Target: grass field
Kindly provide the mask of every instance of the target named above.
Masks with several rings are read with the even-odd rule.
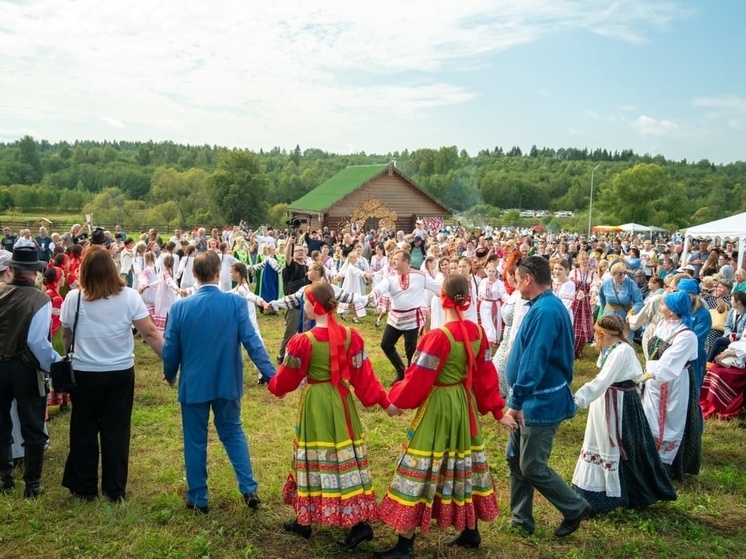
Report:
[[[316,529],[310,542],[282,531],[281,522],[293,518],[292,509],[281,502],[281,490],[290,466],[297,393],[278,400],[254,382],[253,365],[247,364],[243,416],[263,505],[257,513],[248,510],[241,499],[229,463],[213,429],[209,449],[210,514],[200,515],[186,510],[180,415],[175,392],[162,383],[160,361],[138,340],[136,369],[137,377],[127,502],[114,505],[103,499],[91,503],[74,500],[60,484],[67,447],[69,416],[52,407],[50,427],[51,447],[47,454],[43,481],[47,492],[36,501],[23,499],[21,490],[0,498],[0,558],[269,558],[297,559],[335,557],[369,557],[373,549],[384,549],[396,540],[390,528],[376,524],[374,542],[362,544],[355,553],[341,551],[334,543],[343,531],[329,528]],[[578,533],[559,541],[552,533],[561,519],[559,513],[537,493],[535,510],[538,529],[533,537],[523,537],[509,531],[508,472],[503,455],[507,432],[492,419],[483,422],[502,514],[494,523],[481,525],[483,546],[475,552],[447,548],[442,543],[453,531],[418,534],[415,545],[417,557],[645,559],[658,558],[737,558],[746,556],[746,450],[740,422],[707,421],[703,444],[704,452],[702,473],[678,485],[679,497],[675,502],[657,505],[643,512],[622,510],[584,522]],[[371,467],[379,500],[390,482],[412,413],[393,419],[377,409],[360,413],[367,430]],[[550,464],[569,481],[582,442],[586,415],[584,411],[561,427]],[[387,385],[394,374],[378,345],[381,336],[368,315],[361,326],[375,370]],[[260,316],[260,325],[271,355],[275,355],[284,324],[281,316]],[[584,359],[577,363],[574,389],[595,375],[595,351],[588,346]]]

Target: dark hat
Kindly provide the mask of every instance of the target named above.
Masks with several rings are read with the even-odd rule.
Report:
[[[99,227],[94,228],[92,233],[90,239],[91,244],[98,245],[107,245],[109,240],[106,237],[103,229]]]
[[[423,240],[421,236],[420,235],[416,235],[413,240],[416,241],[421,241]]]
[[[40,261],[38,257],[38,250],[34,247],[19,247],[13,249],[12,259],[7,263],[11,268],[26,271],[41,271],[47,267],[48,263],[45,261]]]
[[[634,277],[646,277],[646,275],[645,271],[641,269],[637,269],[634,273]]]
[[[478,258],[481,258],[487,256],[489,249],[485,247],[481,247],[477,249],[475,253]]]

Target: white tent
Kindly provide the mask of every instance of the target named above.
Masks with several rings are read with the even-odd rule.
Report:
[[[634,223],[628,223],[618,226],[622,231],[634,233],[642,232],[645,233],[651,233],[650,227]]]
[[[739,267],[743,267],[746,245],[746,213],[742,213],[725,218],[686,229],[686,236],[681,261],[685,262],[688,254],[691,241],[692,238],[703,238],[708,237],[712,239],[719,237],[722,239],[739,240]]]

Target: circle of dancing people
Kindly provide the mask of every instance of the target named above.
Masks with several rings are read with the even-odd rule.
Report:
[[[491,230],[476,239],[426,230],[420,221],[412,235],[346,231],[339,238],[327,230],[282,234],[264,227],[255,231],[194,229],[191,239],[178,228],[167,243],[153,230],[136,242],[119,229],[113,237],[97,227],[83,240],[80,226],[36,245],[24,242],[0,253],[0,479],[2,492],[13,491],[15,463],[24,458],[24,497],[40,496],[48,407],[72,408],[69,450],[62,483],[74,497],[91,502],[101,494],[113,502],[126,499],[131,417],[134,398],[134,331],[163,359],[164,381],[177,388],[183,427],[188,509],[204,514],[210,512],[206,462],[207,419],[211,410],[246,506],[258,510],[261,501],[240,416],[243,385],[242,347],[256,366],[259,382],[278,398],[300,389],[292,468],[281,495],[296,513],[282,528],[307,540],[320,525],[350,528],[338,545],[349,550],[373,538],[373,521],[387,525],[398,535],[395,545],[374,555],[389,559],[414,557],[415,532],[452,528],[457,532],[445,544],[477,549],[482,542],[478,523],[494,520],[499,512],[481,423],[490,415],[507,429],[511,526],[525,534],[534,534],[533,495],[538,490],[564,518],[554,532],[560,538],[574,533],[586,518],[622,507],[639,509],[677,498],[673,482],[700,471],[703,417],[735,418],[742,410],[746,368],[746,271],[732,267],[738,256],[704,242],[678,270],[668,250],[657,252],[648,239],[625,248],[622,242],[556,242],[534,236],[493,238]],[[376,500],[365,435],[356,401],[366,407],[378,405],[391,417],[415,410],[404,449],[382,501]],[[559,425],[588,408],[584,439],[570,485],[548,465]],[[359,331],[337,322],[365,318],[368,306],[375,309],[377,329],[385,316],[380,346],[395,372],[388,392],[374,371]],[[274,314],[284,310],[285,329],[274,367],[260,332],[256,312]],[[64,355],[71,359],[78,387],[69,394],[49,389],[45,372]],[[591,344],[598,353],[598,374],[572,394],[574,363]],[[633,347],[641,341],[644,367]],[[404,337],[404,357],[395,347]],[[206,341],[215,352],[200,352]]]

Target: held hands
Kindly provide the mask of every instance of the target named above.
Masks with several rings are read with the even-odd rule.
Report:
[[[506,414],[503,417],[499,419],[499,422],[509,430],[512,431],[517,430],[519,426],[514,417]]]
[[[164,375],[162,379],[163,381],[163,382],[167,383],[170,388],[175,388],[176,384],[175,378],[174,381],[168,381],[168,379]]]
[[[386,412],[389,417],[393,417],[398,416],[403,414],[403,411],[398,408],[393,404],[390,404],[384,411]]]
[[[504,416],[510,416],[516,421],[519,426],[525,426],[525,423],[523,411],[521,410],[508,409]]]

